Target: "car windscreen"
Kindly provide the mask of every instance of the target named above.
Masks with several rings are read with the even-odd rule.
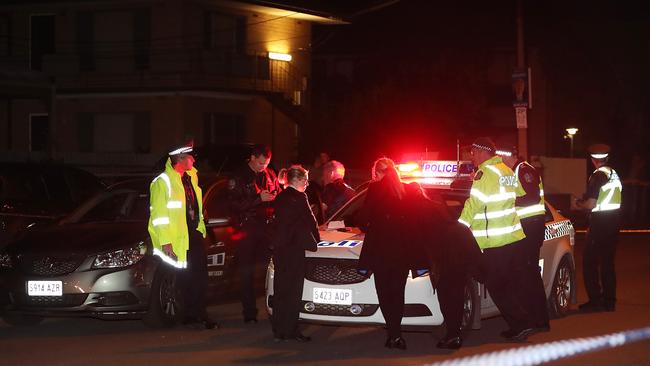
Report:
[[[425,189],[424,191],[429,199],[435,202],[443,204],[447,209],[452,218],[459,218],[467,196],[466,192],[457,192],[448,190],[432,189]],[[365,201],[367,191],[365,188],[352,199],[328,221],[343,221],[346,227],[356,227],[360,226],[359,215],[361,209]]]
[[[76,217],[71,222],[104,222],[127,221],[147,221],[149,216],[149,195],[132,191],[122,191],[118,192],[114,192],[97,196],[83,209],[75,212]]]

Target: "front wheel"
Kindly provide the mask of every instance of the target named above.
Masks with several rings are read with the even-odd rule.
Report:
[[[480,318],[477,322],[476,315],[477,317],[477,311],[480,311],[480,299],[478,295],[478,283],[471,278],[467,278],[464,288],[463,303],[462,329],[466,330],[475,329],[480,329]]]
[[[157,328],[168,328],[173,326],[179,322],[182,312],[182,293],[178,284],[179,280],[178,272],[164,264],[160,264],[156,273],[151,290],[148,310],[143,320],[146,325]]]
[[[569,311],[571,295],[574,290],[574,281],[575,277],[574,273],[574,269],[568,256],[564,256],[560,262],[555,274],[552,287],[548,299],[548,305],[551,318],[555,318],[564,317]]]

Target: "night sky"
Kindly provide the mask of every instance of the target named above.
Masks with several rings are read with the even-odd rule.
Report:
[[[340,143],[311,148],[331,151],[335,157],[353,159],[352,165],[365,165],[379,154],[398,155],[407,145],[414,149],[452,151],[457,137],[466,140],[478,134],[489,134],[496,130],[485,123],[486,93],[482,75],[488,55],[496,49],[514,49],[516,42],[516,1],[443,3],[423,0],[402,0],[381,9],[366,12],[382,1],[309,1],[310,6],[331,12],[351,21],[349,26],[315,26],[312,46],[314,54],[314,121],[320,124],[317,132],[326,142],[336,139]],[[569,156],[569,142],[563,138],[564,128],[572,126],[581,129],[575,140],[576,156],[580,156],[590,143],[605,142],[613,147],[612,161],[625,178],[649,178],[637,162],[650,158],[650,148],[646,142],[650,136],[649,113],[650,51],[648,45],[650,22],[649,9],[626,2],[577,3],[558,1],[525,1],[525,45],[539,52],[548,87],[548,123],[547,156]],[[356,60],[352,79],[333,80],[324,78],[317,59],[332,54],[352,55]]]

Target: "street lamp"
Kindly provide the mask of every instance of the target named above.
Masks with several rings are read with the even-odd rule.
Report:
[[[578,128],[569,127],[571,128],[567,128],[564,130],[568,133],[564,136],[564,138],[568,138],[570,141],[570,157],[573,158],[573,143],[574,135],[578,132]]]

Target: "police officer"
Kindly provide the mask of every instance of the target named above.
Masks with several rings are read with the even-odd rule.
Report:
[[[512,170],[505,165],[500,157],[495,156],[495,144],[488,138],[483,137],[475,140],[471,147],[472,162],[478,168],[473,181],[469,198],[465,202],[459,221],[470,228],[479,247],[483,252],[483,265],[485,273],[485,284],[494,301],[510,328],[500,334],[506,339],[519,341],[524,340],[533,330],[528,321],[527,316],[515,293],[517,283],[513,280],[512,271],[517,268],[517,245],[525,236],[515,209],[516,190],[516,178]]]
[[[580,311],[615,311],[616,295],[615,255],[619,226],[619,221],[621,202],[622,184],[616,172],[608,163],[610,147],[603,144],[596,144],[589,147],[588,151],[595,169],[589,178],[587,190],[582,199],[576,200],[576,206],[581,209],[590,210],[589,221],[589,227],[583,261],[583,276],[589,301],[579,306]]]
[[[336,160],[332,160],[323,165],[323,183],[325,184],[321,198],[326,219],[332,216],[340,208],[355,195],[355,190],[348,185],[344,180],[345,172],[345,168],[343,164]]]
[[[206,232],[202,210],[202,192],[198,184],[197,170],[193,166],[193,142],[173,149],[168,154],[164,172],[154,178],[150,185],[150,217],[148,228],[152,241],[154,255],[159,256],[166,265],[170,265],[181,271],[179,276],[183,285],[186,310],[184,323],[194,326],[199,325],[208,329],[214,329],[217,323],[209,319],[206,309],[206,295],[208,284],[207,260],[203,242]]]
[[[229,196],[232,215],[241,231],[241,239],[237,246],[236,252],[244,319],[244,323],[257,323],[257,313],[254,278],[256,260],[261,257],[266,264],[270,256],[268,232],[268,225],[273,215],[271,203],[280,191],[280,186],[274,172],[268,167],[272,154],[269,147],[262,145],[254,145],[249,160],[234,175],[229,182]]]
[[[522,227],[526,237],[518,246],[520,258],[518,262],[522,265],[520,275],[515,276],[520,279],[519,289],[519,299],[530,317],[531,323],[536,331],[549,331],[550,327],[545,290],[539,267],[539,253],[544,241],[545,225],[545,211],[543,185],[541,177],[537,171],[532,165],[518,157],[518,149],[514,146],[509,146],[498,149],[497,153],[508,167],[514,170],[517,181],[516,193],[517,197],[515,202],[517,214],[520,218]]]

